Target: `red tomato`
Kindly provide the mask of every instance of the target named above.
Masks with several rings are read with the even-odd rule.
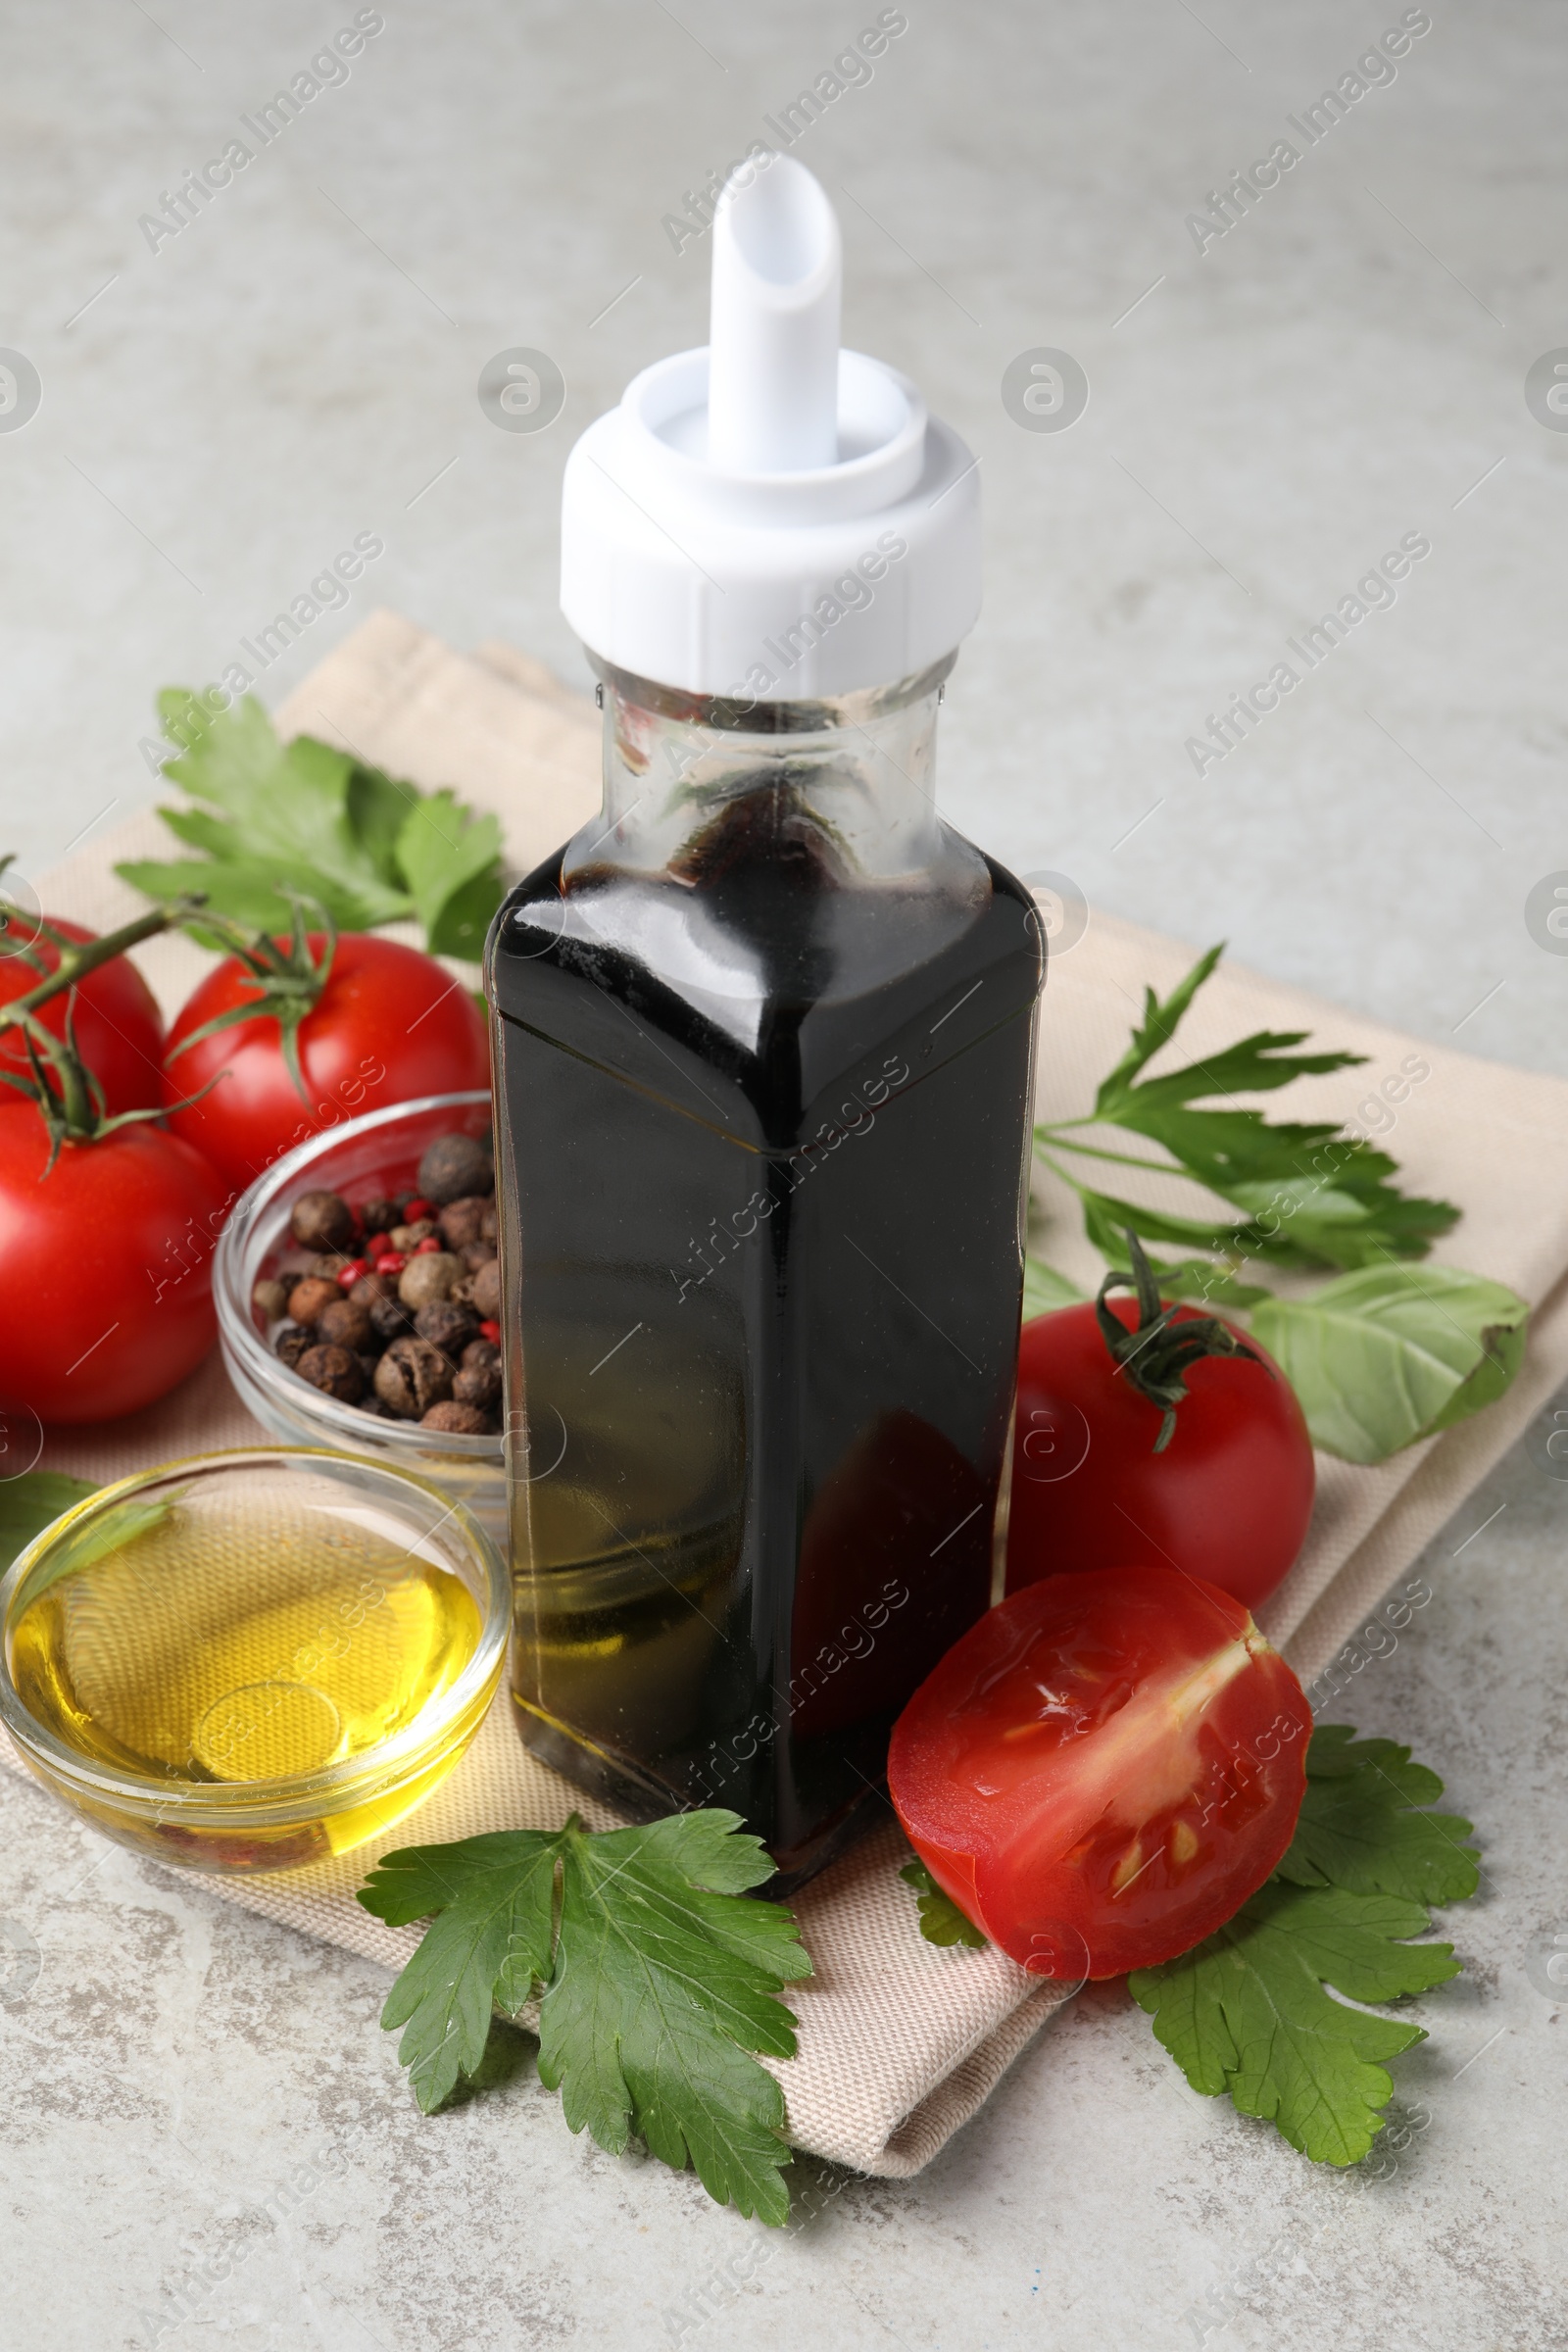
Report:
[[[1137,1558],[1202,1577],[1252,1609],[1275,1589],[1299,1553],[1313,1506],[1315,1473],[1311,1443],[1299,1404],[1284,1373],[1250,1335],[1239,1334],[1262,1360],[1210,1355],[1185,1371],[1189,1395],[1176,1408],[1174,1431],[1163,1452],[1153,1452],[1162,1414],[1113,1363],[1091,1302],[1034,1317],[1021,1331],[1005,1585],[1009,1593],[1059,1570],[1104,1569]],[[1138,1320],[1134,1300],[1113,1298],[1110,1310],[1131,1330]],[[1197,1319],[1198,1310],[1183,1307],[1173,1325]]]
[[[77,985],[73,1017],[77,1050],[84,1064],[103,1088],[107,1114],[156,1106],[161,1101],[161,1068],[164,1051],[164,1024],[156,1002],[137,969],[122,955],[93,969]],[[15,1001],[59,967],[60,951],[48,938],[39,937],[26,953],[15,953],[0,960],[0,1005]],[[30,1067],[18,1029],[0,1030],[0,1069],[26,1076]],[[55,1037],[65,1038],[69,992],[64,992],[38,1008],[38,1019]],[[73,943],[87,943],[99,935],[60,917],[48,916],[49,925]]]
[[[956,1643],[910,1700],[892,1734],[888,1785],[905,1831],[931,1874],[983,1933],[1039,1976],[1101,1979],[1157,1963],[1189,1949],[1227,1920],[1269,1875],[1290,1843],[1303,1793],[1311,1713],[1297,1678],[1235,1600],[1213,1587],[1165,1569],[1128,1567],[1051,1577],[996,1606]]]
[[[269,1012],[219,1031],[176,1056],[174,1047],[216,1015],[258,999],[262,989],[235,957],[226,958],[200,984],[175,1019],[165,1057],[164,1101],[174,1104],[225,1071],[203,1100],[170,1116],[172,1130],[200,1151],[242,1192],[278,1156],[317,1134],[364,1112],[422,1096],[483,1088],[490,1082],[485,1024],[467,990],[425,954],[369,934],[340,935],[325,987],[298,1029],[297,1042],[309,1101],[301,1098],[283,1057],[278,1020]],[[310,949],[318,958],[326,942],[313,934]]]
[[[126,1126],[98,1141],[65,1145],[47,1177],[48,1136],[36,1108],[19,1099],[0,1108],[0,1295],[8,1301],[1,1376],[18,1403],[30,1406],[44,1421],[84,1422],[127,1413],[160,1397],[196,1367],[215,1343],[216,1322],[211,1297],[211,1259],[232,1194],[196,1151],[149,1122]]]

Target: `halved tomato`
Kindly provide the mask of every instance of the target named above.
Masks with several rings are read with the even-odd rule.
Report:
[[[1303,1792],[1311,1712],[1297,1677],[1229,1593],[1175,1570],[1140,1566],[1056,1575],[1011,1595],[973,1626],[920,1687],[894,1728],[889,1763],[890,1791],[906,1833],[932,1876],[990,1939],[1031,1972],[1050,1978],[1100,1979],[1153,1965],[1191,1948],[1230,1917],[1271,1873],[1291,1840]]]

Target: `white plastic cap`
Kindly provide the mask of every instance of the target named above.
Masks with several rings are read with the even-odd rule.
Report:
[[[977,617],[981,600],[978,466],[956,432],[928,415],[915,386],[892,368],[839,346],[842,264],[837,217],[818,180],[796,160],[775,156],[742,165],[723,189],[712,226],[710,346],[660,361],[631,381],[618,407],[589,427],[569,454],[563,491],[562,610],[581,640],[609,664],[683,691],[747,700],[820,700],[919,672],[954,650]]]

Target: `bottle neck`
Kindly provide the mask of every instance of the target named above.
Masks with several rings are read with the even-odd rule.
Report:
[[[686,693],[620,671],[589,653],[598,675],[604,719],[604,808],[570,844],[564,863],[565,879],[595,867],[680,874],[698,846],[740,801],[771,795],[779,830],[808,825],[849,872],[873,880],[926,874],[950,862],[957,840],[938,817],[935,805],[935,748],[937,713],[954,654],[912,678],[825,701],[748,704]]]

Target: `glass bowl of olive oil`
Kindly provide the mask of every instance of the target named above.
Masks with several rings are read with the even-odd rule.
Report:
[[[508,1573],[494,1544],[466,1507],[430,1481],[401,1469],[315,1449],[276,1447],[195,1456],[116,1482],[66,1512],[23,1552],[0,1583],[0,1717],[30,1769],[111,1837],[161,1859],[222,1874],[298,1868],[351,1850],[415,1808],[460,1760],[497,1691],[512,1613]]]

